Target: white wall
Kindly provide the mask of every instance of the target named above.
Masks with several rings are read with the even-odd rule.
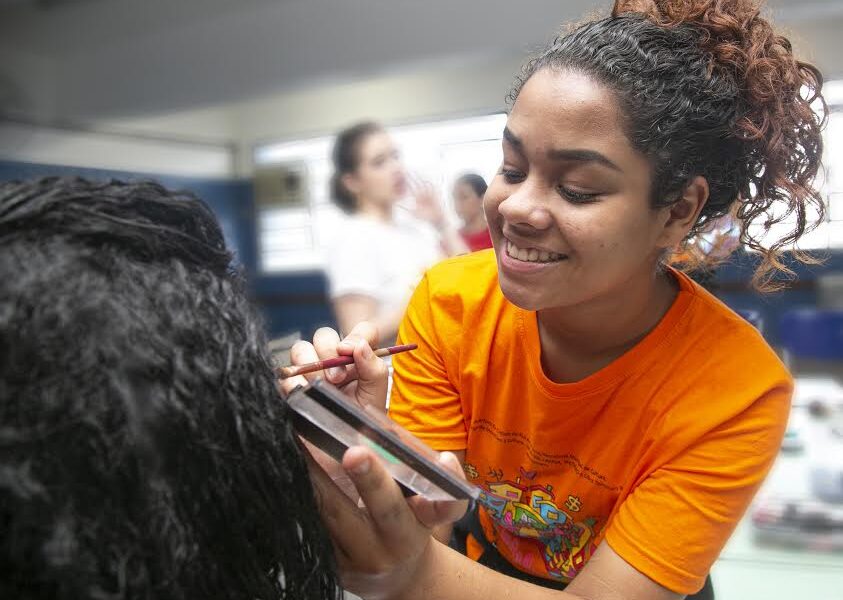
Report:
[[[266,142],[307,138],[330,134],[358,120],[374,119],[391,126],[456,117],[490,114],[505,109],[505,98],[524,58],[510,55],[432,64],[409,72],[389,73],[361,81],[341,83],[328,82],[299,91],[275,94],[231,105],[118,121],[101,122],[128,130],[149,133],[164,131],[195,137],[230,139],[237,147],[235,171],[238,175],[247,176],[252,172],[252,155],[254,146]]]
[[[0,122],[0,159],[14,161],[131,171],[135,172],[213,178],[229,177],[233,175],[233,152],[230,146],[218,144],[197,144],[188,142],[170,141],[117,134],[59,129],[12,122]]]
[[[0,49],[0,108],[3,112],[22,112],[45,116],[54,114],[56,107],[56,67],[54,59],[21,49],[4,46]]]

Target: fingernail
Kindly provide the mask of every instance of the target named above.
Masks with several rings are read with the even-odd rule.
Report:
[[[338,349],[347,350],[353,350],[354,346],[353,342],[348,341],[344,340],[338,344]]]
[[[332,367],[326,370],[326,374],[329,379],[333,380],[337,380],[341,378],[344,374],[345,370],[339,367]]]
[[[357,475],[364,475],[369,472],[371,465],[371,460],[368,458],[366,458],[357,465],[351,469],[351,472]]]

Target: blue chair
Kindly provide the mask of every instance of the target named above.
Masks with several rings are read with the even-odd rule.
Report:
[[[805,308],[789,311],[783,314],[779,323],[779,337],[784,348],[791,358],[824,361],[843,361],[843,310],[821,310]]]

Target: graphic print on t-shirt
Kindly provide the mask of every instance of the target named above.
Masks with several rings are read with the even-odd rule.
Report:
[[[588,515],[587,508],[580,498],[572,494],[557,495],[552,485],[535,481],[536,471],[527,471],[520,467],[518,475],[507,477],[503,469],[490,468],[483,477],[471,463],[465,463],[465,471],[468,477],[483,490],[479,502],[498,527],[498,534],[505,543],[511,536],[523,543],[531,540],[543,557],[545,567],[550,578],[568,581],[582,568],[596,548],[598,518]],[[509,548],[518,544],[507,544]],[[528,566],[523,561],[520,566]]]

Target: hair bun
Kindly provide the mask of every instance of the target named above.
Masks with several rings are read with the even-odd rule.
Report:
[[[822,157],[821,130],[829,113],[822,95],[823,76],[816,67],[795,57],[789,40],[775,31],[770,21],[762,15],[761,4],[758,0],[616,0],[612,12],[613,18],[635,12],[663,27],[692,26],[700,30],[699,47],[711,56],[710,70],[732,78],[740,90],[742,106],[732,127],[733,133],[747,142],[754,188],[741,191],[743,200],[754,196],[754,201],[743,203],[736,215],[746,225],[754,221],[763,222],[766,229],[782,221],[783,217],[770,214],[775,200],[786,200],[785,214],[797,216],[797,228],[767,250],[761,239],[744,229],[743,241],[748,247],[762,252],[767,259],[756,274],[756,279],[763,279],[775,269],[790,272],[776,257],[776,252],[794,243],[806,230],[806,206],[797,199],[806,196],[821,217],[825,207],[812,186]]]
[[[794,111],[798,112],[799,121],[810,117],[810,103],[821,97],[822,75],[813,65],[799,61],[794,57],[790,40],[776,33],[770,21],[761,15],[761,3],[756,0],[616,0],[612,12],[613,17],[632,12],[642,14],[655,23],[667,27],[691,25],[701,29],[700,47],[712,56],[712,69],[719,68],[730,71],[745,92],[744,99],[747,104],[746,116],[736,125],[746,139],[759,139],[767,136],[777,123],[791,122]],[[773,132],[773,140],[782,134]]]

